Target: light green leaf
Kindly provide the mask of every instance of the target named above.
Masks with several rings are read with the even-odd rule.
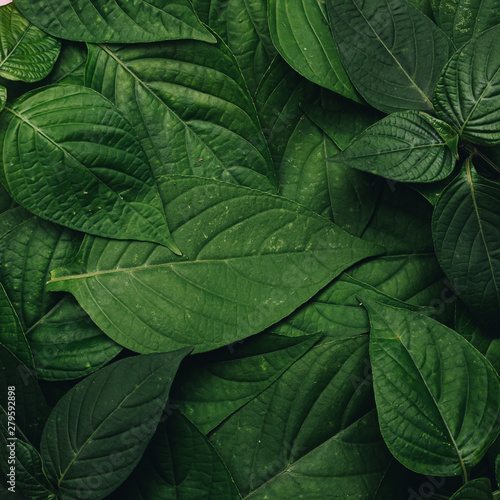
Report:
[[[183,250],[183,257],[177,257],[160,246],[135,242],[125,242],[87,237],[75,262],[66,268],[54,270],[48,286],[51,291],[63,290],[71,292],[99,327],[116,342],[138,352],[169,350],[192,344],[198,352],[213,349],[236,341],[261,331],[290,313],[353,263],[379,252],[380,247],[352,237],[325,219],[289,200],[230,184],[192,177],[169,176],[161,179],[161,188],[165,199],[170,201],[166,206],[167,217],[175,240]]]
[[[252,95],[254,95],[259,82],[277,53],[270,36],[267,15],[267,0],[209,0],[196,0],[192,3],[198,11],[198,4],[209,3],[204,8],[208,13],[206,22],[225,42],[233,53],[237,60],[249,89]]]
[[[189,0],[170,0],[166,2],[159,0],[137,0],[133,2],[126,0],[113,1],[109,0],[40,0],[36,2],[29,0],[16,0],[16,5],[23,14],[37,26],[53,36],[67,40],[101,43],[132,43],[153,42],[163,40],[194,39],[213,42],[213,38],[196,16]]]
[[[174,251],[178,251],[171,239],[163,211],[163,206],[146,158],[131,126],[114,106],[96,92],[79,86],[67,85],[54,85],[30,93],[6,108],[0,119],[0,124],[5,130],[1,146],[5,179],[15,200],[36,215],[77,230],[114,238],[153,241],[167,246]]]
[[[477,478],[463,485],[449,500],[493,500],[493,496],[492,492],[491,483],[488,478]]]
[[[196,498],[210,500],[237,500],[241,498],[228,470],[217,453],[204,435],[187,419],[178,412],[173,412],[159,427],[139,464],[128,481],[116,493],[116,499],[135,500],[142,498],[151,500],[155,499],[192,500]]]
[[[232,415],[211,434],[210,440],[227,465],[243,497],[248,499],[301,498],[324,498],[325,492],[334,492],[340,498],[366,499],[373,496],[390,462],[390,456],[380,437],[374,412],[370,410],[373,404],[371,384],[365,371],[368,352],[368,338],[364,336],[348,340],[320,345],[312,349],[293,365],[267,390]]]
[[[464,170],[446,189],[438,200],[433,215],[432,228],[436,254],[441,266],[464,302],[481,322],[497,330],[500,313],[500,257],[497,250],[500,233],[500,228],[497,220],[500,209],[500,184],[484,179],[472,167],[468,159]]]
[[[63,396],[52,411],[43,432],[41,444],[41,453],[47,476],[57,488],[59,496],[70,498],[80,498],[83,491],[86,499],[103,499],[123,482],[136,466],[155,431],[165,406],[172,381],[179,364],[190,350],[186,348],[176,352],[135,356],[118,361],[85,378]]]
[[[463,139],[479,144],[492,145],[500,143],[500,26],[496,26],[473,38],[452,56],[439,79],[433,97],[437,116],[452,125]]]
[[[268,191],[275,190],[275,173],[265,139],[261,130],[256,111],[234,56],[222,42],[215,45],[191,41],[134,46],[89,46],[89,56],[86,71],[86,84],[113,101],[133,126],[150,161],[155,177],[167,174],[180,174],[214,178]]]
[[[36,371],[39,378],[46,380],[65,380],[74,379],[89,375],[109,362],[121,351],[122,347],[115,343],[100,330],[71,296],[65,296],[26,333],[35,359]]]
[[[0,42],[0,76],[9,80],[32,82],[39,81],[49,74],[59,55],[61,43],[36,27],[23,17],[13,3],[0,7],[0,31],[2,35]]]
[[[431,0],[432,9],[437,24],[448,36],[458,48],[475,36],[500,23],[500,11],[498,8],[498,3],[494,0]]]
[[[274,44],[281,55],[296,71],[313,82],[358,102],[362,101],[350,81],[340,60],[337,49],[330,30],[328,17],[324,3],[317,0],[298,0],[293,5],[285,0],[269,0],[269,25],[272,39]]]
[[[356,0],[326,0],[332,25],[332,29],[341,59],[353,84],[366,101],[376,108],[387,113],[411,109],[426,111],[432,111],[433,107],[430,98],[442,69],[448,60],[452,44],[433,22],[410,3],[399,0],[370,0],[360,3]]]
[[[370,356],[380,429],[385,442],[394,456],[406,467],[418,473],[444,476],[462,474],[467,478],[467,468],[476,465],[500,432],[500,379],[489,362],[460,335],[438,322],[419,313],[381,303],[375,295],[366,292],[359,297],[368,311],[371,325],[370,342]]]
[[[84,85],[84,72],[87,55],[86,45],[72,42],[63,42],[62,46],[61,53],[53,69],[47,79],[47,83],[53,84],[54,83]]]
[[[433,182],[446,178],[453,170],[456,159],[446,142],[430,123],[417,111],[407,111],[394,113],[371,126],[362,133],[341,153],[335,156],[331,161],[397,181],[408,182]]]
[[[7,99],[7,89],[4,87],[0,85],[0,111],[2,111],[5,106]]]
[[[315,335],[293,339],[267,333],[262,335],[248,339],[240,345],[236,344],[225,347],[216,352],[195,356],[180,369],[171,391],[171,398],[178,408],[206,435],[235,411],[258,395],[282,375],[284,371],[314,345],[320,336]]]

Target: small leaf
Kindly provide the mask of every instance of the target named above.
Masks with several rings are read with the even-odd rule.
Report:
[[[472,167],[468,159],[464,171],[451,182],[437,202],[433,215],[432,228],[436,254],[441,266],[464,302],[481,322],[497,331],[498,326],[500,302],[500,257],[497,251],[498,242],[500,237],[500,229],[497,218],[500,211],[500,184],[481,177]]]
[[[0,85],[0,110],[1,112],[4,108],[7,100],[7,89],[4,87]]]
[[[369,104],[386,113],[411,109],[426,111],[432,111],[433,107],[430,98],[442,69],[448,60],[451,49],[451,43],[441,30],[426,16],[408,2],[397,0],[371,0],[359,3],[355,0],[326,0],[332,24],[332,29],[341,59],[354,86]]]
[[[493,500],[494,498],[492,492],[491,483],[488,478],[477,478],[463,485],[449,500]]]
[[[84,72],[87,55],[86,45],[72,42],[63,42],[60,55],[52,71],[47,78],[47,83],[53,84],[58,83],[65,84],[84,85]]]
[[[123,482],[136,466],[155,431],[166,403],[172,380],[182,359],[189,353],[190,349],[183,349],[177,352],[134,356],[118,361],[85,378],[63,396],[52,411],[43,432],[41,444],[41,453],[47,475],[53,485],[57,485],[59,497],[81,498],[81,492],[90,500],[103,499]]]
[[[272,39],[278,51],[294,70],[313,82],[358,102],[362,101],[350,81],[341,62],[329,28],[329,21],[324,3],[316,0],[298,0],[293,7],[285,0],[270,0],[268,9],[269,15],[269,25]]]
[[[136,239],[157,242],[179,252],[170,236],[163,211],[163,205],[152,176],[148,162],[131,126],[111,103],[96,92],[79,86],[67,85],[53,85],[23,96],[3,113],[0,122],[5,129],[2,147],[4,173],[8,187],[16,201],[32,212],[41,217],[77,230],[120,239]],[[38,112],[41,105],[44,112]]]
[[[437,116],[452,125],[463,139],[479,144],[492,145],[500,143],[500,26],[496,26],[473,38],[452,56],[439,79],[433,97]]]
[[[23,17],[13,3],[0,7],[0,31],[2,35],[0,42],[0,77],[15,81],[34,82],[41,80],[49,74],[59,55],[61,43],[36,27]]]
[[[182,39],[195,39],[213,42],[213,38],[199,20],[194,12],[189,0],[170,0],[166,2],[159,0],[138,0],[131,2],[120,0],[116,2],[112,0],[40,0],[36,2],[29,0],[16,0],[16,5],[24,15],[37,26],[53,36],[67,40],[101,43],[138,43]]]
[[[167,418],[165,423],[161,423],[139,464],[130,478],[117,493],[117,499],[135,500],[139,498],[150,499],[154,498],[163,499],[192,500],[196,498],[211,500],[237,500],[241,498],[230,474],[219,456],[207,439],[191,422],[178,412],[175,412]]]
[[[457,161],[459,157],[458,147],[459,137],[455,130],[451,126],[444,122],[426,113],[421,112],[422,117],[429,122],[444,140],[453,153]]]
[[[382,436],[392,454],[406,467],[418,473],[444,476],[462,474],[466,477],[466,469],[477,464],[498,435],[500,428],[500,379],[489,362],[460,335],[438,322],[419,313],[381,303],[376,294],[366,292],[358,296],[368,311],[371,326],[370,343],[370,356],[377,409]]]
[[[455,163],[455,159],[450,148],[442,137],[418,111],[409,111],[394,113],[371,126],[358,136],[354,142],[338,155],[332,158],[332,162],[339,163],[397,181],[408,182],[434,182],[446,178],[453,170]]]

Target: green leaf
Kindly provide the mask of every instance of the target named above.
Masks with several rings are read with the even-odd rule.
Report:
[[[472,167],[468,159],[464,171],[449,185],[438,200],[433,215],[432,228],[436,254],[441,266],[464,302],[479,320],[487,326],[497,329],[499,317],[500,299],[500,258],[496,249],[500,235],[499,225],[497,220],[500,209],[500,184],[483,178]]]
[[[495,0],[431,0],[432,9],[437,24],[448,36],[458,48],[475,36],[500,23],[500,11]]]
[[[283,372],[313,346],[319,338],[319,335],[305,336],[293,339],[267,333],[263,335],[248,339],[240,345],[230,345],[216,352],[195,356],[180,369],[171,391],[171,397],[176,406],[206,435],[235,411],[258,395],[281,376]]]
[[[491,483],[488,478],[477,478],[463,485],[449,500],[493,500],[493,496],[492,492]]]
[[[500,379],[489,362],[460,335],[438,322],[419,313],[381,303],[376,295],[365,293],[358,296],[368,311],[371,325],[370,352],[376,403],[382,435],[392,454],[406,467],[419,473],[445,476],[461,474],[467,477],[466,469],[477,464],[500,431]]]
[[[194,39],[213,42],[213,38],[196,16],[189,0],[170,0],[166,3],[160,0],[138,0],[134,2],[105,0],[40,0],[34,3],[30,0],[16,0],[16,5],[23,14],[37,26],[53,36],[68,40],[101,43],[134,43],[153,42],[163,40]]]
[[[5,128],[2,147],[4,175],[15,200],[36,215],[74,229],[113,238],[152,241],[166,245],[174,251],[178,251],[170,236],[163,211],[163,206],[144,153],[130,125],[113,105],[96,92],[79,86],[67,85],[54,85],[26,95],[7,108],[0,119],[0,126]]]
[[[116,342],[138,352],[169,350],[192,344],[198,352],[213,349],[259,332],[289,314],[345,269],[359,260],[378,253],[380,247],[352,237],[323,218],[289,200],[235,185],[191,177],[169,176],[161,179],[164,198],[171,201],[166,205],[167,218],[175,240],[183,250],[185,256],[179,258],[160,246],[135,242],[125,242],[87,237],[75,262],[71,266],[54,271],[48,286],[51,291],[63,290],[71,292],[99,327]],[[162,314],[150,314],[153,309]]]
[[[15,6],[11,3],[0,7],[0,31],[2,35],[0,42],[0,76],[9,80],[32,82],[39,81],[49,74],[59,55],[61,43],[36,27],[23,17]]]
[[[372,106],[387,113],[411,109],[426,111],[432,111],[433,107],[430,98],[442,69],[448,60],[452,44],[433,22],[410,3],[399,0],[371,0],[360,3],[355,0],[326,0],[332,25],[332,29],[341,59],[351,80],[358,91]]]
[[[209,9],[208,18],[206,22],[225,42],[231,50],[237,60],[249,89],[253,96],[260,81],[277,52],[271,40],[267,17],[267,0],[247,0],[243,2],[239,0],[208,0],[209,5],[204,9]],[[195,0],[194,5],[197,11],[199,3],[208,3],[204,0]]]
[[[0,111],[2,111],[5,106],[7,99],[7,89],[4,87],[0,85]]]
[[[425,120],[429,122],[442,138],[443,138],[457,160],[459,159],[458,145],[459,141],[459,137],[455,130],[451,126],[444,122],[432,116],[422,112],[421,115]]]
[[[496,26],[473,38],[452,56],[439,79],[433,97],[437,116],[452,125],[463,139],[479,144],[492,145],[500,143],[500,26]]]
[[[294,364],[267,390],[232,415],[212,433],[210,440],[226,464],[244,498],[260,499],[271,498],[323,498],[326,492],[333,492],[340,498],[366,499],[372,497],[390,462],[390,456],[379,435],[375,412],[370,410],[372,403],[371,385],[365,374],[365,364],[368,354],[367,337],[363,336],[344,341],[325,344],[315,347]]]
[[[26,333],[35,360],[36,370],[38,377],[45,380],[66,380],[80,378],[96,371],[110,361],[121,351],[122,347],[115,343],[100,330],[71,296],[65,296]]]
[[[296,71],[311,81],[351,99],[358,102],[362,101],[350,81],[344,69],[330,31],[328,17],[324,3],[317,0],[299,0],[292,6],[285,0],[269,0],[269,25],[272,39],[274,44],[281,55]]]
[[[100,92],[116,104],[133,126],[150,161],[155,177],[172,173],[214,178],[268,191],[275,190],[275,175],[268,149],[261,131],[256,111],[234,56],[221,41],[216,46],[192,40],[151,45],[131,46],[104,46],[90,45],[86,74],[86,84]]]
[[[58,83],[65,84],[84,85],[84,72],[87,55],[86,45],[72,42],[63,42],[60,55],[52,71],[47,79],[47,83],[53,84]]]
[[[134,500],[140,499],[162,499],[191,500],[195,498],[210,500],[236,500],[241,498],[230,474],[219,456],[207,439],[192,423],[178,412],[173,412],[167,419],[165,423],[160,424],[157,431],[138,466],[134,471],[131,477],[117,493],[116,499]]]
[[[180,362],[191,350],[186,348],[176,352],[135,356],[118,361],[85,378],[65,394],[52,411],[43,432],[41,444],[41,453],[47,476],[56,487],[60,496],[71,498],[81,498],[83,492],[86,499],[101,499],[113,491],[127,478],[139,461],[156,429],[166,403],[171,383]]]
[[[10,350],[14,354],[27,366],[33,367],[33,358],[31,350],[17,315],[8,297],[2,284],[0,282],[0,343]]]
[[[394,113],[371,126],[358,136],[355,141],[342,152],[334,157],[331,161],[397,181],[408,182],[432,182],[442,180],[452,173],[455,163],[455,157],[445,141],[440,135],[418,111],[407,111]]]

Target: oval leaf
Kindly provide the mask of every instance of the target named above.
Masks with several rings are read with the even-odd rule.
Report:
[[[498,435],[500,428],[500,379],[490,363],[460,335],[442,324],[419,313],[379,302],[377,296],[366,292],[359,297],[368,312],[371,326],[370,341],[370,356],[377,409],[382,436],[392,454],[406,467],[418,473],[444,476],[462,474],[466,477],[466,469],[477,464]]]
[[[349,146],[341,153],[332,158],[332,162],[339,163],[397,181],[408,182],[434,182],[445,178],[452,173],[455,163],[455,157],[446,142],[430,123],[418,111],[397,112],[381,120],[367,129]]]
[[[44,31],[56,37],[68,40],[101,43],[135,43],[182,39],[195,39],[213,42],[214,38],[210,34],[202,25],[194,12],[189,0],[136,0],[132,2],[127,0],[39,0],[35,2],[28,0],[16,0],[16,5],[27,18]]]
[[[452,57],[444,69],[437,84],[433,97],[438,117],[452,124],[462,138],[478,144],[491,145],[500,143],[500,25],[499,25],[472,39],[458,51]]]
[[[35,82],[41,80],[49,74],[60,53],[61,42],[53,38],[34,26],[24,17],[20,13],[13,3],[0,7],[0,31],[2,35],[0,39],[0,76],[9,80],[20,80],[26,82]]]
[[[485,478],[478,478],[467,483],[462,486],[449,500],[493,500],[494,498],[492,492],[491,483],[489,479]]]
[[[387,113],[410,109],[429,111],[433,109],[430,98],[442,69],[448,60],[451,47],[449,40],[430,19],[408,2],[400,0],[370,0],[358,3],[357,0],[327,0],[332,29],[341,59],[353,84],[366,101],[376,108]]]
[[[498,221],[500,210],[500,185],[479,176],[467,160],[465,169],[444,191],[436,204],[432,224],[433,236],[436,253],[441,266],[464,302],[483,324],[497,330],[500,316],[500,257],[497,250],[500,236],[500,225]]]
[[[131,126],[114,106],[97,92],[79,86],[67,85],[54,85],[24,96],[5,110],[0,119],[0,127],[4,127],[2,150],[5,179],[14,199],[30,211],[41,217],[77,230],[114,238],[153,241],[177,250],[171,239],[163,210],[163,206],[146,158]]]
[[[61,398],[52,411],[43,432],[41,444],[41,454],[47,476],[53,485],[57,485],[58,495],[70,498],[81,498],[83,493],[87,500],[103,499],[123,482],[136,466],[155,431],[165,406],[172,381],[180,362],[189,353],[190,348],[174,352],[130,357],[114,363],[89,376],[72,388]]]
[[[74,264],[54,271],[48,286],[51,291],[62,290],[71,292],[99,327],[116,342],[138,352],[169,350],[188,345],[196,346],[196,351],[207,351],[239,340],[259,332],[289,314],[346,268],[361,259],[378,253],[382,248],[351,236],[325,219],[291,201],[255,190],[199,178],[169,176],[162,180],[162,193],[170,202],[165,209],[176,241],[183,249],[184,257],[177,257],[160,246],[149,244],[92,238],[87,238]]]
[[[297,72],[313,82],[358,102],[362,101],[351,83],[339,58],[338,51],[329,28],[328,16],[324,4],[316,0],[297,0],[292,7],[287,0],[269,0],[269,25],[272,39],[274,44],[281,55]]]

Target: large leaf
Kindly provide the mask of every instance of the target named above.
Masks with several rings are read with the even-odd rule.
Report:
[[[430,98],[442,69],[448,60],[451,45],[448,39],[430,19],[409,3],[402,0],[369,0],[362,2],[355,0],[326,0],[332,24],[332,29],[341,59],[353,84],[366,101],[379,110],[389,113],[396,111],[409,109],[432,111],[433,107]]]
[[[175,240],[185,255],[179,258],[163,247],[136,242],[125,242],[87,237],[74,265],[53,271],[49,290],[63,290],[71,292],[100,328],[118,343],[137,351],[171,350],[186,345],[196,346],[196,351],[204,351],[222,346],[261,331],[293,311],[346,268],[361,259],[378,253],[379,248],[349,235],[323,218],[289,200],[246,188],[199,178],[170,176],[162,179],[162,192],[167,200],[166,213]]]
[[[320,336],[315,335],[293,339],[267,333],[261,335],[245,340],[241,345],[235,344],[216,352],[195,356],[182,367],[171,390],[171,398],[179,408],[203,433],[207,434],[216,427],[232,413],[258,395],[277,379],[292,364],[314,345]]]
[[[452,330],[422,314],[379,302],[376,295],[364,293],[360,297],[369,314],[371,326],[370,343],[370,356],[377,409],[382,435],[392,454],[406,467],[419,473],[437,475],[456,475],[461,473],[467,478],[467,468],[476,465],[500,432],[500,379],[489,362],[461,336]]]
[[[269,0],[269,27],[274,44],[284,59],[299,73],[313,82],[358,102],[362,101],[351,83],[340,60],[336,46],[330,31],[328,17],[324,3],[314,0],[298,0],[292,5],[286,0]]]
[[[441,180],[450,175],[455,165],[455,157],[446,142],[426,119],[423,113],[416,111],[408,111],[394,113],[371,126],[362,133],[340,154],[332,158],[332,162],[345,164],[350,167],[372,173],[392,180],[406,182],[433,182]]]
[[[103,43],[135,43],[182,39],[194,39],[214,42],[213,38],[196,16],[189,0],[170,0],[166,2],[159,0],[137,0],[133,2],[126,0],[40,0],[36,2],[29,0],[16,0],[16,5],[24,15],[37,26],[53,36],[67,40]]]
[[[432,227],[436,253],[441,266],[464,302],[482,323],[497,330],[500,316],[500,256],[497,249],[500,236],[500,229],[498,221],[500,210],[500,184],[485,179],[476,173],[468,159],[464,170],[446,189],[437,202],[433,217]]]
[[[275,190],[275,175],[268,149],[261,131],[256,111],[234,56],[222,42],[215,45],[191,41],[134,46],[89,46],[89,57],[86,70],[86,84],[97,90],[115,103],[133,125],[153,168],[155,177],[172,173],[216,178],[264,190]]]
[[[36,27],[20,14],[13,3],[0,7],[0,31],[2,35],[0,41],[0,77],[12,80],[20,80],[26,82],[36,82],[48,75],[59,55],[61,43]]]
[[[191,500],[197,498],[209,500],[237,500],[241,498],[228,470],[205,436],[187,419],[178,412],[173,412],[164,423],[160,424],[140,463],[130,478],[116,493],[116,500],[136,500],[140,498],[146,500],[162,499]]]
[[[325,492],[333,492],[339,498],[367,499],[373,496],[390,462],[390,457],[380,437],[374,412],[368,410],[372,407],[371,384],[365,378],[365,364],[368,354],[368,340],[365,336],[339,342],[324,344],[314,348],[295,363],[267,390],[236,412],[212,433],[210,440],[227,465],[243,497],[255,499],[288,498],[324,498]]]
[[[163,206],[146,158],[131,126],[114,106],[96,92],[83,87],[71,85],[53,85],[27,95],[6,108],[0,119],[0,126],[4,128],[1,146],[5,181],[15,200],[32,212],[44,218],[78,230],[120,239],[136,239],[160,243],[178,251],[172,242],[163,211]]]
[[[448,36],[458,48],[475,36],[500,23],[500,12],[496,0],[431,0],[432,9],[437,24]]]
[[[496,26],[473,38],[452,56],[439,79],[433,97],[437,115],[443,120],[453,125],[461,137],[479,144],[492,145],[500,143],[500,26]]]
[[[112,364],[85,378],[64,395],[52,411],[43,432],[41,444],[41,453],[47,476],[63,498],[82,498],[82,494],[88,499],[103,499],[123,482],[138,463],[148,443],[155,431],[165,406],[172,381],[180,362],[188,354],[189,348],[171,353],[153,354],[130,357]]]
[[[491,483],[488,478],[479,478],[471,481],[463,485],[449,500],[494,500],[492,492]]]

